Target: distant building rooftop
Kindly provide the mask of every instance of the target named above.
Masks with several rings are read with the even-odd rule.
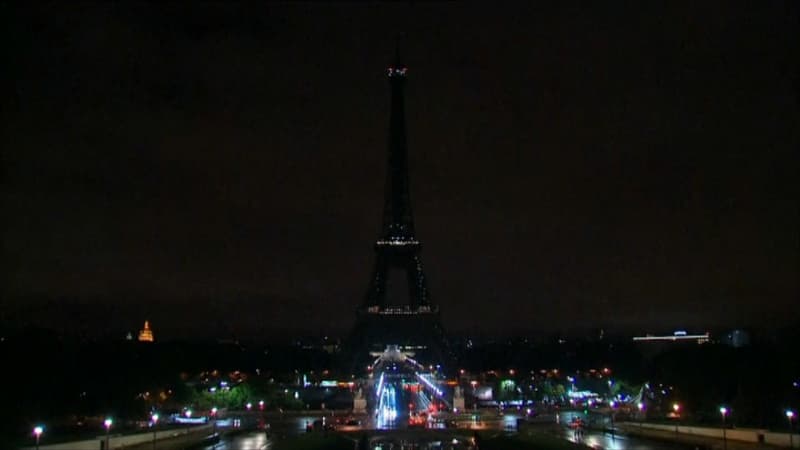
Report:
[[[676,331],[671,335],[656,335],[648,334],[645,336],[641,336],[633,337],[633,341],[640,342],[656,341],[657,342],[680,342],[695,341],[699,344],[710,342],[710,333],[707,332],[703,334],[689,334],[685,331]]]

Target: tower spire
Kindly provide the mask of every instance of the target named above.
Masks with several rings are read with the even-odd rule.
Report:
[[[394,65],[397,66],[402,66],[401,52],[400,47],[401,40],[403,36],[403,33],[398,33],[396,37],[395,38],[395,58]]]
[[[426,284],[419,255],[421,246],[415,235],[414,223],[409,192],[408,159],[404,97],[407,69],[399,60],[399,50],[396,50],[396,64],[388,67],[388,75],[391,91],[391,103],[389,131],[388,156],[382,235],[376,242],[375,249],[377,258],[375,271],[365,303],[365,307],[387,307],[391,302],[387,298],[387,273],[396,268],[405,272],[408,285],[408,297],[401,300],[411,308],[431,308],[428,298]]]
[[[400,61],[399,38],[396,48],[395,63],[388,68],[388,76],[391,88],[391,104],[388,151],[389,155],[385,194],[383,230],[383,238],[387,240],[414,240],[414,228],[409,189],[407,145],[404,93],[407,71],[407,67]]]

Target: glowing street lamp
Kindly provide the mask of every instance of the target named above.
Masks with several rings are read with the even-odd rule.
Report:
[[[676,437],[678,434],[678,423],[679,418],[680,406],[678,403],[673,403],[672,407],[674,412],[675,418],[675,431]]]
[[[216,424],[218,408],[216,407],[212,407],[211,411],[211,415],[213,419],[212,422],[212,435],[216,437]]]
[[[640,424],[640,428],[642,427],[643,419],[644,421],[643,413],[645,405],[641,402],[637,402],[637,407],[639,411]]]
[[[609,405],[611,409],[610,417],[611,421],[611,429],[612,439],[616,438],[615,437],[614,422],[614,417],[616,409],[616,405],[617,406],[615,401],[611,400],[609,403]]]
[[[36,449],[38,450],[39,446],[40,436],[43,434],[44,428],[43,426],[35,426],[33,430],[33,435],[35,436],[36,444]]]
[[[258,404],[260,410],[264,410],[265,402],[262,400],[260,400]]]
[[[725,421],[726,421],[726,417],[729,411],[725,406],[721,406],[719,410],[720,413],[722,418],[723,438],[724,445],[724,449],[727,450],[726,428]]]
[[[252,406],[252,403],[248,402],[246,405],[246,408],[248,411],[251,410]]]
[[[789,432],[790,448],[793,448],[793,435],[792,437],[793,429],[793,419],[795,415],[795,412],[791,410],[786,410],[785,414],[789,423]]]
[[[110,437],[109,435],[110,429],[114,421],[110,418],[106,418],[103,423],[106,431],[106,440],[105,447],[106,449],[110,449],[109,442],[110,444]]]
[[[153,450],[157,449],[156,448],[156,441],[157,437],[156,432],[157,432],[157,428],[156,428],[159,417],[160,416],[156,413],[151,414],[151,419],[153,430],[153,437],[152,446]]]

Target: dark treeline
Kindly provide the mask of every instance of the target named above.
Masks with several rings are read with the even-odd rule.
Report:
[[[682,420],[693,423],[718,425],[720,421],[719,407],[724,405],[732,411],[727,421],[732,425],[784,429],[787,425],[784,412],[787,408],[797,409],[800,405],[800,360],[798,350],[800,339],[800,327],[788,327],[740,348],[711,343],[700,345],[694,344],[638,345],[627,339],[606,340],[584,339],[530,343],[525,339],[507,339],[484,343],[462,352],[459,359],[462,368],[471,371],[512,368],[525,372],[556,368],[567,374],[608,367],[612,369],[613,377],[630,385],[649,385],[654,394],[645,397],[651,399],[648,415],[651,419],[664,418],[671,410],[673,402],[681,403],[684,412]],[[662,388],[667,394],[660,396]]]
[[[796,410],[800,403],[800,362],[796,338],[776,345],[757,344],[741,348],[734,348],[718,345],[694,346],[667,351],[657,356],[648,365],[649,378],[674,385],[676,398],[680,398],[695,422],[717,424],[720,420],[719,406],[724,405],[732,410],[729,421],[736,425],[783,429],[786,425],[784,412],[788,407]]]
[[[273,379],[277,382],[290,382],[295,370],[321,370],[330,368],[333,363],[331,355],[319,350],[305,349],[289,345],[247,345],[209,341],[140,343],[133,341],[88,341],[40,330],[28,329],[4,338],[0,345],[0,358],[3,362],[2,374],[6,405],[15,405],[13,410],[5,409],[8,419],[1,422],[0,436],[25,434],[34,423],[46,419],[111,414],[146,417],[147,403],[141,400],[141,393],[169,389],[180,390],[186,380],[204,371],[216,370],[223,374],[234,371],[251,374],[260,373],[262,379]]]

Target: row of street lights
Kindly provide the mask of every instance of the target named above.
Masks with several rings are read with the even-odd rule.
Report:
[[[265,404],[264,400],[260,400],[258,403],[259,408],[260,410],[264,410]],[[252,402],[249,402],[245,405],[247,410],[249,411],[251,410],[253,406]]]
[[[109,450],[110,448],[110,430],[113,424],[113,419],[109,417],[104,420],[103,424],[106,431],[105,438],[105,444],[104,449]],[[157,438],[157,425],[159,418],[158,413],[152,413],[150,417],[153,434],[152,448],[155,450]],[[38,425],[33,428],[33,434],[35,438],[36,450],[39,450],[40,441],[41,437],[44,432],[44,426]],[[214,433],[216,433],[216,416],[218,409],[215,407],[211,409],[211,414],[214,418],[213,424],[214,426]],[[187,417],[191,415],[191,411],[187,410]]]
[[[723,406],[719,408],[722,420],[723,440],[725,450],[727,450],[726,419],[729,412],[727,407]],[[796,414],[793,410],[786,410],[785,415],[789,423],[789,438],[790,448],[793,448],[793,420]],[[109,417],[105,419],[103,424],[106,430],[105,449],[110,449],[110,430],[113,424],[113,419]],[[156,450],[157,430],[156,426],[160,417],[157,413],[153,413],[150,418],[153,430],[153,436],[152,447]],[[36,450],[39,450],[40,438],[44,431],[44,427],[40,425],[36,425],[33,430],[36,444]],[[211,410],[211,414],[214,418],[213,422],[214,430],[216,434],[216,417],[218,409],[214,406]],[[680,404],[674,402],[673,409],[677,417],[681,408]],[[644,404],[640,401],[637,405],[640,415],[644,410]],[[676,437],[678,433],[678,423],[676,419],[675,426]],[[613,413],[612,411],[611,425],[613,433]],[[611,406],[612,410],[616,406],[612,400]]]
[[[153,435],[152,446],[153,450],[156,450],[157,436],[157,425],[159,418],[158,413],[152,413],[150,418],[153,430]],[[210,414],[212,417],[212,425],[213,435],[216,435],[216,424],[218,409],[216,406],[210,409]],[[191,409],[187,409],[185,413],[187,417],[191,417],[192,412]],[[263,401],[259,403],[263,406]],[[250,408],[250,404],[248,404],[248,409]]]
[[[159,418],[158,413],[152,413],[150,418],[153,430],[153,435],[152,446],[153,450],[156,450],[157,436],[157,425]],[[212,418],[213,434],[216,435],[216,423],[218,408],[214,406],[210,411]],[[191,417],[192,412],[191,409],[187,409],[185,413],[187,417]]]
[[[718,409],[721,415],[722,424],[723,444],[724,450],[727,450],[727,445],[726,420],[727,416],[730,411],[726,406],[722,406]],[[793,448],[793,419],[795,415],[794,411],[786,409],[785,414],[789,422],[789,436],[790,448]],[[676,402],[673,406],[673,409],[677,416],[681,406]],[[675,432],[676,430],[676,437],[678,433],[678,423],[676,419]]]
[[[109,450],[110,448],[110,430],[114,422],[112,418],[109,417],[104,420],[103,425],[106,431],[104,449]],[[159,413],[152,413],[150,417],[151,424],[153,431],[153,435],[152,448],[155,450],[157,438],[157,425],[159,418]],[[33,428],[33,435],[35,438],[36,450],[39,450],[40,441],[41,437],[44,432],[44,426],[38,425]],[[217,407],[213,407],[210,412],[213,419],[214,434],[216,434],[216,418],[218,410]],[[191,417],[191,410],[186,410],[187,417]],[[263,400],[258,405],[263,407]]]
[[[721,415],[722,421],[723,441],[724,449],[727,450],[726,419],[727,416],[730,411],[727,407],[722,406],[718,409]],[[785,415],[789,423],[789,447],[793,449],[793,420],[796,414],[793,410],[786,410]],[[678,435],[678,427],[679,423],[677,419],[681,409],[681,405],[678,403],[673,403],[672,408],[675,414],[676,419],[675,424],[675,434]],[[644,410],[644,404],[640,402],[636,404],[640,414],[641,415]],[[614,402],[611,402],[612,411],[614,407]],[[613,410],[612,412],[612,430],[613,428]],[[640,418],[640,428],[642,423]]]
[[[40,441],[41,437],[44,432],[44,426],[38,425],[33,428],[33,433],[35,440],[36,450],[39,450]],[[105,447],[107,449],[111,448],[109,446],[110,434],[109,436],[110,429],[113,423],[113,419],[109,417],[105,419],[103,424],[106,430]]]

